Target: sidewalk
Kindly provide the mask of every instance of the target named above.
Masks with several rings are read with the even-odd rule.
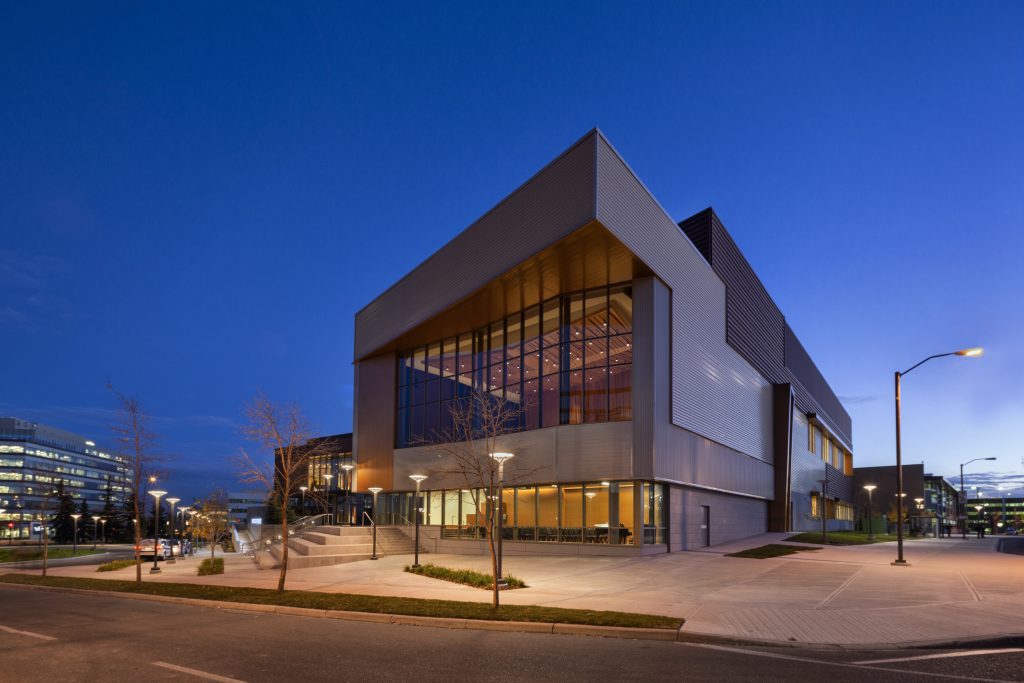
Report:
[[[1024,635],[1024,560],[1023,556],[995,552],[996,539],[913,539],[904,544],[909,567],[890,566],[896,555],[895,543],[825,548],[780,558],[761,560],[725,557],[725,553],[784,540],[788,534],[768,534],[703,551],[631,558],[505,557],[504,572],[526,580],[530,588],[502,593],[504,603],[651,613],[686,618],[683,632],[741,639],[854,647],[903,645]],[[491,594],[485,591],[402,572],[413,556],[405,555],[328,567],[292,570],[288,574],[288,589],[488,602]],[[145,566],[143,580],[276,588],[278,571],[258,569],[246,555],[224,554],[225,576],[195,577],[196,566],[207,554],[196,554],[151,575]],[[420,562],[489,571],[489,561],[485,556],[424,554]],[[134,568],[101,574],[84,567],[53,568],[50,574],[115,579],[133,579]]]

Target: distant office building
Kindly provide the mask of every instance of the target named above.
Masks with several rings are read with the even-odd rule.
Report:
[[[246,491],[242,492],[228,492],[228,520],[237,524],[248,524],[254,518],[258,518],[262,516],[266,505],[267,495],[264,491]]]
[[[355,449],[358,490],[379,487],[390,519],[409,521],[420,515],[436,548],[474,552],[490,495],[444,466],[438,442],[452,427],[453,408],[485,395],[510,407],[518,417],[496,447],[516,451],[505,472],[521,473],[505,490],[502,513],[507,552],[646,554],[714,545],[768,531],[819,529],[824,514],[831,529],[853,528],[852,420],[716,214],[709,208],[681,221],[671,218],[599,131],[592,131],[356,314],[355,326]],[[427,474],[422,505],[412,503],[412,474]]]
[[[968,528],[975,531],[979,525],[984,525],[988,533],[1003,533],[1011,529],[1016,533],[1024,532],[1024,497],[979,496],[974,488],[968,488],[965,492],[967,496],[965,504]]]
[[[352,432],[311,438],[301,448],[305,451],[311,451],[301,485],[305,487],[306,491],[293,496],[298,507],[304,514],[331,513],[337,516],[337,521],[355,524],[363,524],[362,512],[364,503],[364,495],[355,493],[355,482]]]
[[[923,464],[903,464],[903,483],[905,516],[908,522],[907,532],[935,536],[941,535],[945,529],[958,530],[958,490],[943,477],[925,472]],[[869,498],[864,486],[869,484],[875,486],[871,496],[875,515],[885,515],[891,524],[895,524],[897,517],[896,511],[897,473],[895,465],[888,466],[862,467],[854,468],[854,483],[860,516],[867,515]]]
[[[33,531],[33,523],[39,524],[46,495],[61,483],[79,506],[84,499],[92,512],[100,512],[104,506],[104,498],[109,484],[115,503],[120,506],[127,490],[128,466],[125,460],[102,449],[85,437],[56,428],[11,417],[2,417],[0,421],[0,508],[6,511],[0,515],[0,527],[3,538],[29,538]]]

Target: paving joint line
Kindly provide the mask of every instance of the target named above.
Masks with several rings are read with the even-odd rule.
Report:
[[[843,592],[864,569],[863,565],[854,572],[838,587],[828,596],[812,609],[817,610],[822,609]]]

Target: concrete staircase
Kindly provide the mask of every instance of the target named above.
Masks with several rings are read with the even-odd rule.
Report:
[[[369,559],[372,554],[372,527],[344,526],[324,526],[289,537],[289,552],[288,559],[289,569],[328,566]],[[378,556],[402,554],[410,554],[414,552],[414,541],[397,527],[378,527],[377,552]],[[279,566],[282,556],[282,549],[280,543],[271,547],[271,555]]]

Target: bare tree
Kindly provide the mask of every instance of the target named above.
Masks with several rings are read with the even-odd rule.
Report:
[[[107,387],[115,395],[120,413],[120,421],[113,426],[119,445],[120,454],[125,458],[128,464],[128,491],[133,501],[133,532],[136,566],[136,582],[141,582],[142,574],[142,564],[140,550],[140,527],[144,510],[144,503],[140,503],[146,494],[146,485],[149,481],[153,464],[157,459],[155,452],[157,435],[148,428],[149,416],[143,411],[138,397],[122,393],[109,383]],[[158,537],[159,530],[155,530],[154,539]]]
[[[310,426],[297,405],[293,403],[276,404],[260,391],[244,408],[249,423],[243,428],[244,436],[272,454],[272,463],[255,460],[243,449],[235,462],[242,483],[261,485],[267,492],[269,497],[279,506],[282,526],[282,554],[278,590],[284,592],[287,573],[289,532],[288,527],[290,498],[300,494],[299,487],[307,483],[311,463],[319,456],[327,453],[327,443],[308,444],[312,435]],[[312,490],[307,496],[316,495]]]
[[[522,419],[528,407],[526,403],[499,398],[484,390],[476,389],[468,397],[454,402],[450,410],[450,425],[436,433],[437,446],[441,451],[442,461],[433,473],[455,478],[468,488],[478,512],[482,509],[484,513],[483,529],[488,545],[492,569],[493,607],[499,607],[499,586],[498,557],[495,536],[498,516],[503,508],[498,499],[500,462],[492,456],[500,450],[515,450],[514,439],[509,436],[520,431]],[[532,474],[513,460],[504,470],[504,483],[514,483]]]
[[[205,497],[199,509],[198,524],[198,530],[202,538],[210,545],[211,558],[215,557],[215,549],[217,544],[225,540],[228,530],[228,495],[221,489],[217,489]]]

